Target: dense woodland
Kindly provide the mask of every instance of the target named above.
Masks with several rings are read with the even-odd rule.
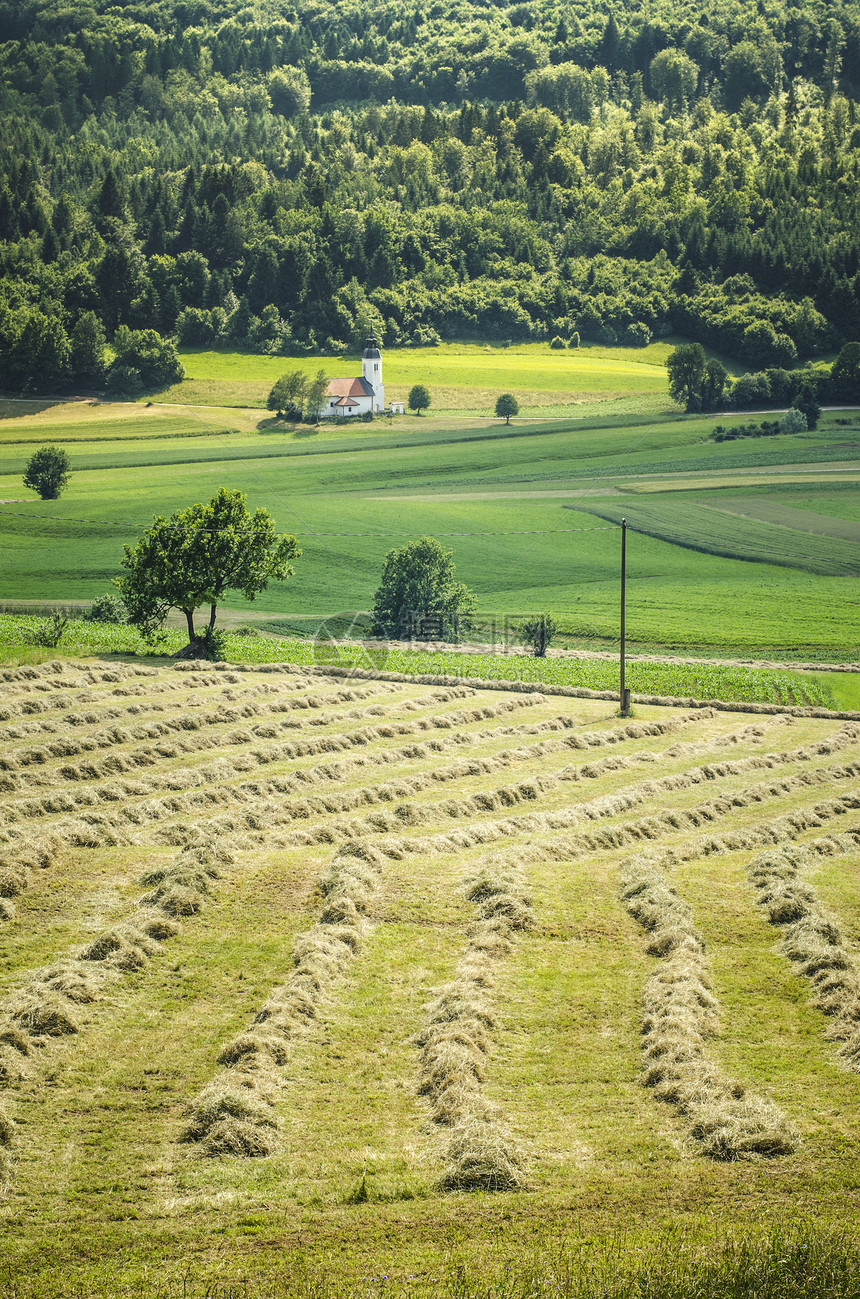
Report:
[[[0,0],[0,384],[21,390],[104,382],[104,340],[119,345],[109,381],[116,388],[169,380],[171,363],[150,331],[190,346],[218,344],[284,354],[351,349],[374,327],[386,344],[429,345],[443,338],[588,340],[637,346],[674,331],[758,368],[791,366],[860,337],[860,6],[847,0],[767,0],[493,3],[489,0],[391,0],[379,7],[347,0],[237,6],[220,1]],[[132,364],[148,346],[154,365]]]

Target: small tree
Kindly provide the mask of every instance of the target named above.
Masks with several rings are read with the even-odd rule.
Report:
[[[288,415],[297,419],[301,418],[308,387],[308,376],[299,369],[285,373],[277,380],[267,399],[267,409],[276,411],[278,418]]]
[[[455,639],[470,627],[476,601],[474,593],[454,579],[453,553],[445,550],[436,538],[424,537],[388,553],[383,566],[381,584],[375,595],[373,614],[375,634],[401,639],[440,637]]]
[[[408,409],[415,410],[420,417],[421,410],[428,408],[431,403],[431,398],[428,389],[423,384],[416,384],[411,388],[408,398]]]
[[[535,657],[545,657],[548,647],[558,630],[558,625],[551,615],[543,613],[523,622],[519,629],[520,638],[523,644],[532,646]]]
[[[816,430],[821,414],[821,408],[816,389],[811,381],[800,385],[791,405],[805,416],[809,430]]]
[[[519,404],[516,398],[510,393],[500,394],[495,405],[495,413],[497,417],[504,417],[508,425],[512,416],[516,416],[519,411]]]
[[[293,572],[291,561],[301,553],[294,535],[276,536],[272,518],[264,508],[248,513],[243,492],[221,489],[207,505],[196,504],[173,514],[168,520],[159,516],[133,546],[125,546],[121,564],[128,572],[115,581],[128,610],[128,621],[148,637],[157,631],[172,608],[181,610],[186,618],[190,646],[195,646],[194,612],[201,604],[210,606],[208,634],[214,627],[218,602],[228,589],[238,590],[249,601],[266,588],[271,578],[286,580]]]
[[[115,370],[133,369],[137,372],[144,387],[149,388],[166,387],[180,382],[184,377],[184,369],[179,360],[173,343],[152,329],[133,330],[122,324],[116,331],[113,342],[115,357],[108,375],[108,384]]]
[[[808,426],[806,415],[801,411],[795,407],[790,407],[779,420],[779,432],[782,434],[793,434],[807,431]]]
[[[64,489],[68,480],[70,469],[69,457],[63,448],[55,446],[45,446],[36,451],[31,457],[26,467],[23,480],[25,486],[36,491],[43,500],[56,499]]]
[[[308,383],[306,395],[306,418],[313,423],[318,421],[322,410],[325,404],[325,399],[330,380],[323,371],[319,370],[314,378]]]

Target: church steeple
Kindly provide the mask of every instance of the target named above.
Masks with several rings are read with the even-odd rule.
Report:
[[[373,411],[383,411],[385,404],[381,356],[378,341],[372,333],[366,340],[365,350],[362,355],[362,378],[373,388]]]

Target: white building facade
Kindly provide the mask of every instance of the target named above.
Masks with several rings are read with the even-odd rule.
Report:
[[[329,384],[319,418],[340,418],[368,413],[381,414],[385,412],[385,396],[382,375],[382,362],[378,342],[372,335],[367,341],[362,357],[362,376],[356,377],[334,378]]]

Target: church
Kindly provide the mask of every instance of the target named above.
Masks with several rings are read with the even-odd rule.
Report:
[[[381,414],[385,412],[385,399],[380,350],[376,338],[372,336],[366,340],[365,350],[362,355],[362,376],[334,378],[330,382],[324,398],[324,404],[319,413],[319,418],[333,418],[362,415],[366,413]]]

